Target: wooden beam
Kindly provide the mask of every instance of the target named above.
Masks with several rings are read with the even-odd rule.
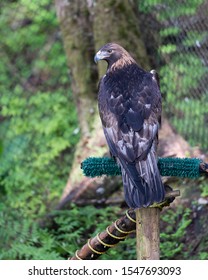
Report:
[[[137,254],[137,259],[142,260],[160,260],[160,215],[161,209],[165,206],[169,206],[172,201],[173,201],[175,197],[180,195],[180,190],[172,190],[171,186],[165,185],[166,192],[164,201],[157,205],[153,205],[147,208],[136,209],[136,234],[137,242],[136,246]]]
[[[160,219],[160,211],[162,211],[158,208],[142,208],[136,210],[136,220],[137,224],[136,228],[137,248],[137,259],[142,260],[159,260],[160,258],[160,247],[159,249],[160,241],[160,229],[159,225]]]

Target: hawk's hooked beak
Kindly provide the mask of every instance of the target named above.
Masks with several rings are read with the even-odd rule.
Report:
[[[94,57],[95,64],[96,63],[100,60],[102,60],[108,57],[109,57],[109,53],[104,51],[100,51],[102,50],[98,51]]]

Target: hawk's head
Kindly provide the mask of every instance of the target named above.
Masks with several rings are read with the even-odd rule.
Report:
[[[100,60],[104,60],[107,61],[108,65],[108,69],[112,67],[113,69],[118,68],[120,68],[128,64],[131,64],[136,62],[134,60],[130,55],[124,48],[119,45],[115,43],[109,43],[100,48],[100,49],[96,54],[94,58],[94,60],[96,63]]]

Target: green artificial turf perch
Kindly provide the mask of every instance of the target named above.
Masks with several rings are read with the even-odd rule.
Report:
[[[195,158],[159,158],[158,162],[158,166],[161,176],[171,176],[187,178],[198,178],[202,172],[206,172],[208,165],[202,162],[202,160]],[[81,167],[85,176],[89,177],[93,177],[105,175],[111,176],[122,175],[119,167],[116,163],[113,158],[103,157],[104,158],[89,157],[82,162]],[[203,169],[202,166],[206,166]]]

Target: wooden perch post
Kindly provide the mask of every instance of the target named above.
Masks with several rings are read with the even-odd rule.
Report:
[[[160,232],[159,228],[160,214],[160,209],[158,208],[142,208],[136,210],[136,217],[137,225],[136,223],[137,253],[137,259],[142,260],[159,260],[160,256],[160,250],[159,246],[160,242]]]
[[[180,191],[176,190],[174,191],[168,186],[166,186],[166,193],[165,197],[167,200],[163,202],[159,205],[155,205],[155,207],[150,207],[146,208],[136,209],[136,222],[137,254],[137,259],[142,260],[160,260],[160,212],[162,207],[169,204],[168,200],[180,195]]]

